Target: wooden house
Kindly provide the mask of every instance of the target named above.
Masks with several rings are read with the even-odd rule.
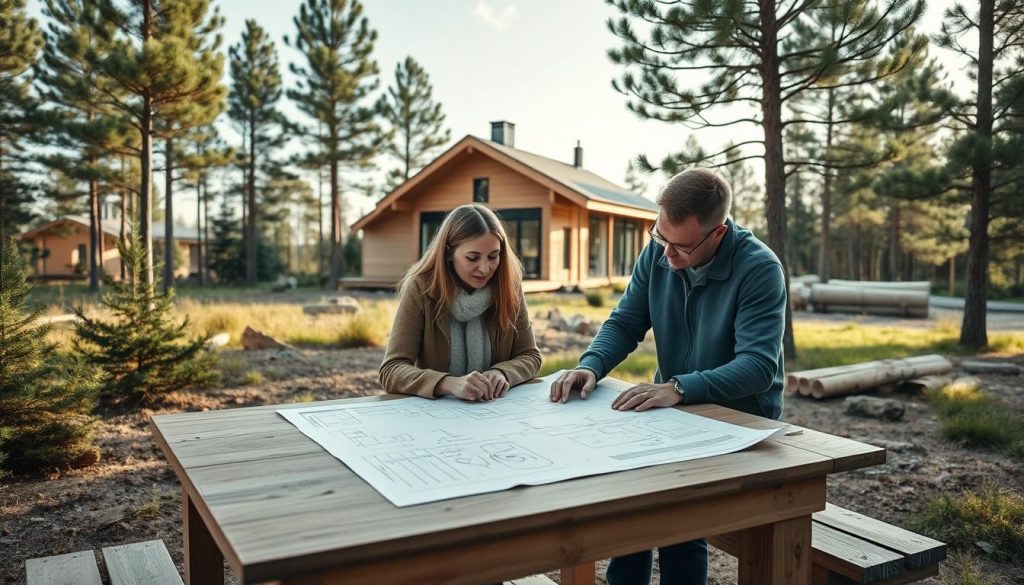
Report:
[[[657,217],[657,204],[583,168],[582,148],[577,144],[570,164],[514,148],[514,125],[507,122],[493,122],[491,141],[467,135],[376,204],[375,208],[351,227],[362,232],[362,277],[341,279],[345,287],[393,287],[412,263],[419,258],[449,210],[466,203],[479,202],[492,208],[504,220],[510,239],[526,270],[525,291],[537,291],[594,287],[628,281],[636,258],[648,239],[647,231]]]
[[[89,231],[89,221],[87,217],[69,215],[50,221],[23,234],[21,239],[39,250],[31,277],[41,279],[79,279],[88,277]],[[101,220],[103,242],[101,248],[102,252],[101,267],[106,274],[116,279],[120,277],[120,258],[116,244],[120,233],[120,218]],[[187,266],[176,269],[175,277],[184,277],[199,273],[199,234],[195,228],[175,226],[174,239],[177,244],[187,250],[189,260]],[[162,221],[153,223],[152,232],[154,241],[164,241],[165,226]]]

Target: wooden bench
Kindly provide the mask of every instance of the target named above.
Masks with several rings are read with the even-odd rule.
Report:
[[[937,574],[939,563],[946,558],[946,545],[938,541],[831,504],[826,504],[826,510],[814,514],[812,524],[812,584],[817,585],[849,585],[854,584],[897,585],[911,583]],[[711,545],[734,556],[738,547],[735,534],[723,534],[707,538]]]
[[[103,548],[102,552],[110,579],[111,585],[184,585],[162,540],[150,541]],[[102,585],[94,551],[86,550],[62,555],[26,560],[27,585]]]
[[[814,514],[812,524],[812,584],[817,585],[851,585],[855,584],[898,585],[912,583],[938,574],[938,564],[946,558],[946,545],[938,541],[831,504],[826,504],[826,510]],[[738,547],[737,536],[732,532],[708,537],[709,544],[735,557]],[[589,570],[589,579],[578,579],[582,583],[594,583],[593,563],[562,570],[562,583],[576,583],[577,578],[566,582],[566,576],[579,576]],[[545,585],[553,582],[541,575],[510,581],[504,585]]]

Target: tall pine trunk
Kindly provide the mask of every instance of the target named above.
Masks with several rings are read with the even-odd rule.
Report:
[[[173,141],[170,137],[165,142],[165,223],[164,246],[164,276],[163,289],[166,293],[174,286],[175,266],[175,245],[173,229],[173,172],[174,168],[173,151]]]
[[[205,179],[205,173],[201,173],[201,178],[196,184],[196,195],[197,199],[196,206],[196,210],[198,247],[197,248],[198,256],[197,279],[200,286],[205,285],[204,264],[204,249],[205,241],[204,237],[203,208],[202,183]]]
[[[890,229],[889,256],[889,278],[894,281],[898,281],[903,280],[900,259],[901,261],[900,248],[901,212],[898,200],[893,200],[890,209],[890,218],[889,225]]]
[[[205,219],[202,230],[203,234],[203,240],[207,248],[207,253],[204,261],[200,263],[200,272],[205,275],[204,277],[207,282],[210,282],[209,261],[209,251],[208,247],[209,237],[208,229],[209,225],[208,196],[208,190],[205,172],[202,177],[202,200],[203,214]]]
[[[335,289],[343,272],[343,262],[341,242],[341,233],[342,229],[341,218],[342,201],[339,186],[339,167],[337,159],[332,159],[330,163],[331,224],[330,261],[329,279],[325,286],[329,289]]]
[[[92,177],[89,181],[88,191],[89,205],[90,239],[88,259],[89,267],[89,292],[98,294],[100,287],[100,280],[99,276],[101,259],[100,250],[102,231],[99,203],[99,194],[98,179]],[[95,163],[95,155],[89,155],[89,161],[91,168]]]
[[[822,198],[821,226],[818,265],[818,275],[822,283],[828,283],[831,269],[830,254],[831,200],[832,180],[832,170],[826,166],[824,170]],[[830,88],[827,93],[826,156],[826,161],[831,162],[832,147],[834,131],[833,125],[835,102],[835,88]]]
[[[246,187],[246,192],[248,213],[246,227],[247,236],[246,245],[246,282],[250,285],[255,285],[257,280],[257,210],[255,192],[255,170],[256,166],[255,159],[255,120],[249,119],[248,162],[248,173]]]
[[[967,282],[963,320],[959,344],[968,349],[980,349],[987,345],[987,326],[986,322],[989,254],[989,242],[988,233],[991,178],[991,164],[990,159],[993,119],[992,102],[994,13],[994,0],[981,0],[980,7],[976,135],[971,186],[971,209],[969,245],[967,265]]]
[[[785,174],[782,139],[781,86],[775,6],[774,0],[759,0],[762,62],[760,72],[762,83],[762,112],[765,142],[765,188],[768,244],[783,264],[785,285],[788,299],[789,281],[789,270],[787,265],[786,246]],[[785,311],[784,356],[790,359],[797,357],[792,328],[792,314],[790,305],[787,301]]]
[[[145,262],[142,268],[142,282],[148,284],[154,282],[153,263],[152,214],[152,153],[153,99],[151,93],[147,90],[142,94],[141,113],[141,141],[140,154],[141,180],[139,198],[139,213],[137,218],[140,240],[142,247],[145,252]],[[143,46],[150,40],[152,28],[153,10],[152,0],[143,0],[143,14],[142,39]]]

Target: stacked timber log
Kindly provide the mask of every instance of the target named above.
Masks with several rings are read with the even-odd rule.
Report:
[[[798,395],[809,396],[817,399],[861,392],[873,389],[878,386],[949,373],[953,368],[952,363],[942,356],[933,354],[900,359],[890,359],[790,373],[786,376],[785,389],[786,395]]]
[[[833,279],[826,284],[819,283],[811,275],[792,282],[790,288],[790,301],[794,309],[812,308],[817,312],[835,312],[924,318],[928,316],[930,284],[926,281],[902,282],[890,282],[856,281]]]

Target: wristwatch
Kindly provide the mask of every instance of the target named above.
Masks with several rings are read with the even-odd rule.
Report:
[[[677,378],[673,378],[675,392],[679,395],[680,399],[680,404],[685,404],[685,395],[683,386]]]

